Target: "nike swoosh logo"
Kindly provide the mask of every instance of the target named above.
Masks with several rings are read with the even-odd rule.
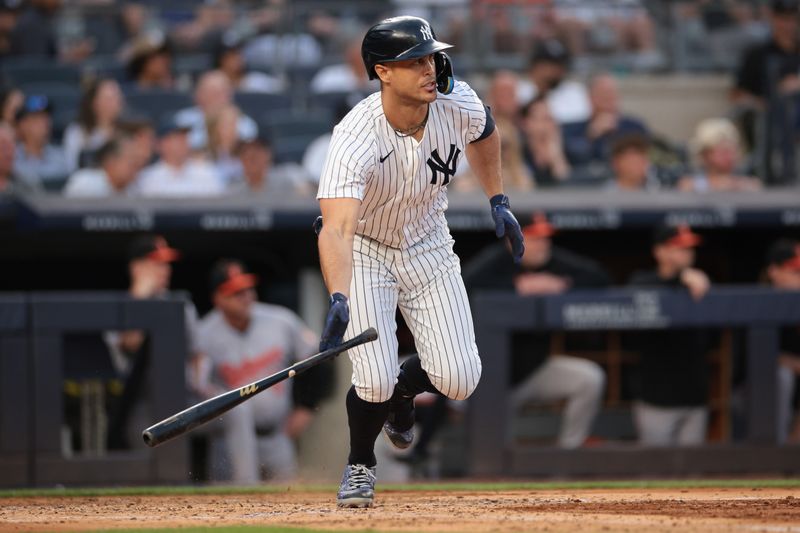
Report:
[[[380,158],[380,163],[382,163],[392,154],[394,150],[392,149],[387,155]]]

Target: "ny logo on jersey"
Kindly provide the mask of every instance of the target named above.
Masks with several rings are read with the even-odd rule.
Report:
[[[444,176],[442,185],[447,185],[451,177],[456,173],[458,157],[462,151],[453,144],[450,144],[450,150],[446,162],[441,159],[438,150],[434,149],[430,157],[427,161],[427,164],[430,168],[432,172],[432,178],[430,183],[434,185],[438,182],[438,173],[441,172]]]
[[[425,24],[424,23],[421,27],[420,31],[422,35],[425,40],[433,40],[432,30],[431,29],[429,25]]]

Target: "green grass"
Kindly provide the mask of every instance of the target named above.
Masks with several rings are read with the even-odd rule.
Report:
[[[548,490],[619,489],[656,489],[661,488],[672,489],[695,488],[800,488],[800,479],[790,479],[706,479],[633,481],[629,480],[599,481],[539,482],[451,482],[408,484],[382,484],[381,491],[431,491],[454,492],[473,491]],[[295,492],[335,492],[337,486],[332,485],[304,485],[278,486],[272,485],[252,487],[208,486],[80,488],[24,489],[0,491],[0,498],[25,497],[60,497],[129,496],[181,495],[205,494],[214,495],[259,494]]]

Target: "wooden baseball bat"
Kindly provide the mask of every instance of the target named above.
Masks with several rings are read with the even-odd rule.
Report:
[[[333,358],[351,348],[378,339],[378,334],[375,328],[370,327],[359,335],[346,341],[339,345],[311,356],[285,369],[240,388],[229,391],[192,406],[153,425],[143,431],[142,436],[147,446],[154,447],[191,430],[215,418],[266,389],[284,380],[295,376],[316,365]]]

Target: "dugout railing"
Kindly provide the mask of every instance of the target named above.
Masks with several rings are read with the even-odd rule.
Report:
[[[185,442],[169,443],[155,450],[146,449],[140,441],[121,451],[106,450],[102,441],[94,448],[84,441],[84,449],[74,453],[64,453],[65,401],[65,339],[71,336],[113,330],[139,329],[147,332],[150,362],[146,370],[148,404],[153,422],[162,419],[185,407],[186,399],[185,379],[186,341],[183,299],[178,297],[161,300],[135,300],[123,293],[32,292],[0,294],[0,487],[177,483],[187,482],[188,450]],[[101,369],[90,366],[80,379],[88,387],[82,387],[81,407],[91,407],[98,399],[96,384],[100,378]],[[83,354],[72,353],[79,366]],[[88,431],[84,438],[93,437]]]
[[[484,362],[481,383],[468,404],[467,427],[468,446],[466,472],[475,476],[629,476],[800,472],[800,457],[795,446],[778,446],[777,405],[778,398],[776,389],[779,327],[800,322],[800,294],[755,287],[725,287],[714,289],[700,301],[693,301],[686,293],[663,290],[612,289],[599,291],[576,291],[557,296],[521,297],[506,292],[485,292],[476,294],[473,305],[477,343]],[[745,441],[684,448],[650,448],[626,443],[574,450],[563,450],[519,445],[513,438],[509,397],[511,338],[515,331],[580,331],[659,330],[679,327],[718,328],[739,328],[744,330],[747,374],[746,401],[747,435]]]

